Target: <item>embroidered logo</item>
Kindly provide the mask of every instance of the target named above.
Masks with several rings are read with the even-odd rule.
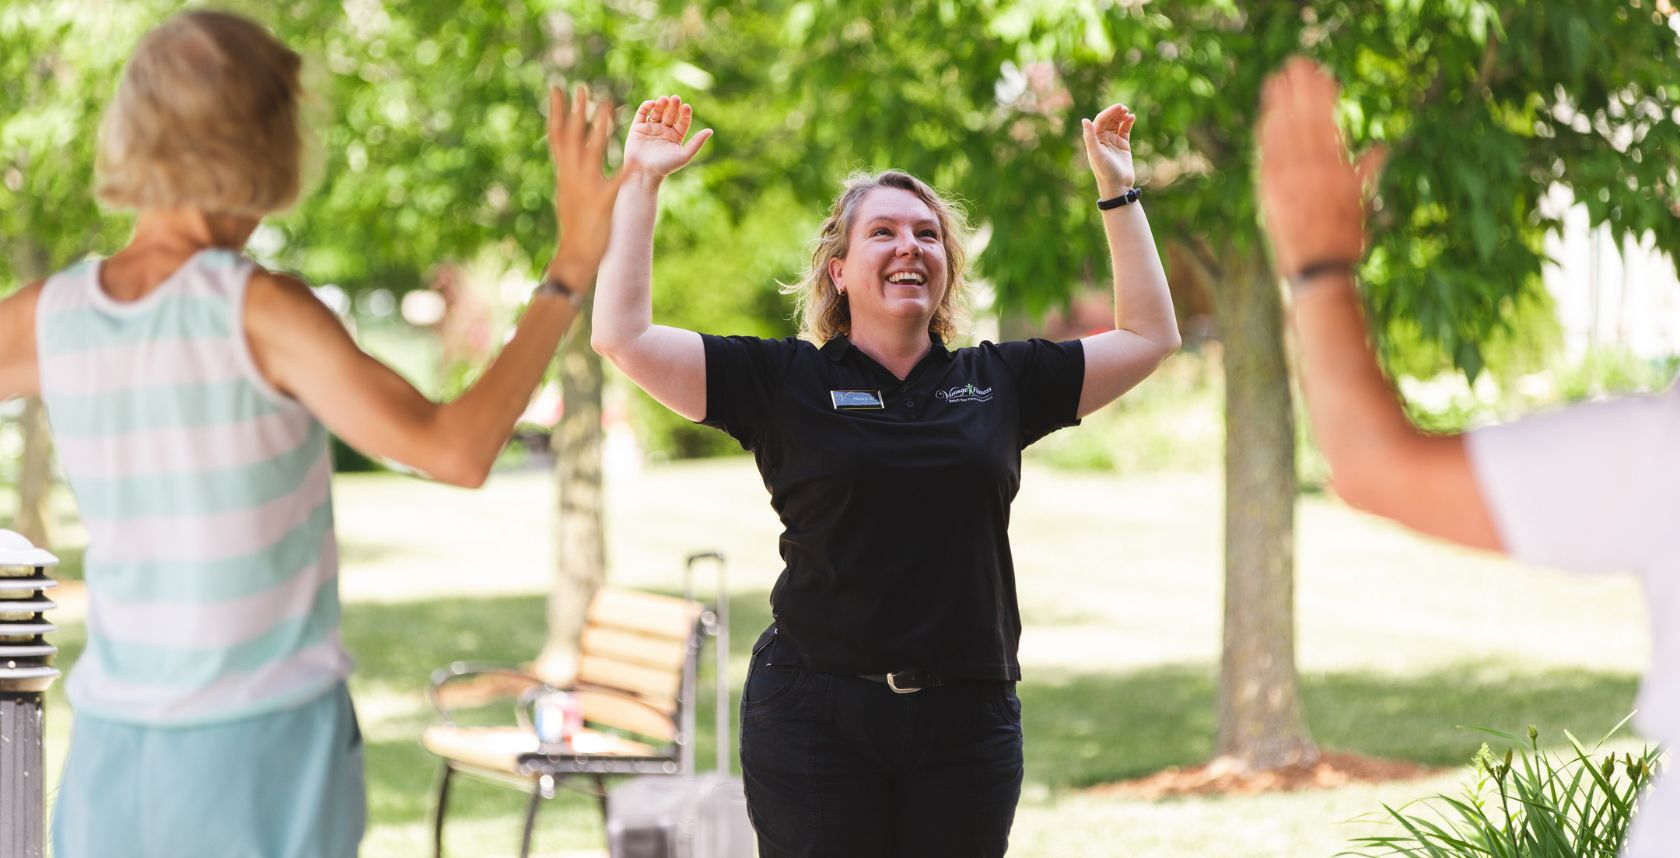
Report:
[[[962,386],[936,391],[935,396],[944,401],[952,403],[965,402],[987,402],[992,400],[992,388],[977,388],[973,383]]]

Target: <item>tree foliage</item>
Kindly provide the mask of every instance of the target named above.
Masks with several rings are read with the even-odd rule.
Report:
[[[1346,123],[1354,142],[1391,145],[1369,271],[1371,306],[1385,327],[1412,326],[1465,370],[1481,369],[1480,344],[1509,317],[1513,299],[1537,286],[1542,234],[1559,223],[1540,200],[1555,183],[1572,189],[1597,223],[1672,253],[1680,247],[1676,216],[1680,91],[1673,24],[1644,2],[1329,0],[1295,5],[1191,2],[781,0],[765,4],[586,2],[341,3],[293,0],[241,9],[268,23],[312,60],[321,159],[319,190],[277,223],[276,254],[283,263],[346,288],[410,287],[429,266],[495,245],[534,268],[553,240],[548,169],[535,116],[542,86],[560,78],[591,81],[623,102],[670,90],[688,94],[721,133],[693,190],[671,195],[672,221],[661,233],[661,262],[705,243],[713,224],[731,225],[776,192],[804,201],[813,218],[849,168],[901,166],[963,197],[990,234],[980,265],[1007,306],[1046,309],[1101,273],[1101,239],[1077,142],[1077,119],[1118,98],[1137,110],[1140,163],[1151,170],[1147,203],[1162,240],[1202,242],[1209,263],[1256,243],[1251,127],[1259,80],[1285,55],[1303,50],[1324,60],[1346,81]],[[54,265],[117,241],[127,221],[99,213],[91,197],[92,146],[99,112],[138,33],[173,10],[168,2],[73,5],[24,1],[0,10],[0,65],[8,109],[0,128],[0,283],[18,284],[18,248],[29,241]],[[742,271],[759,250],[786,263],[796,242],[790,231],[741,250]],[[664,294],[688,294],[677,277]],[[757,307],[751,290],[737,306]]]
[[[0,189],[0,295],[86,253],[91,246],[114,246],[128,226],[126,220],[101,214],[92,194],[94,149],[98,120],[126,55],[115,45],[132,44],[132,33],[147,26],[159,3],[116,4],[96,15],[76,4],[29,2],[0,5]]]
[[[1412,323],[1472,377],[1483,367],[1482,345],[1493,332],[1507,330],[1521,296],[1538,288],[1545,232],[1561,230],[1560,209],[1542,202],[1555,185],[1568,188],[1596,226],[1607,226],[1616,237],[1650,242],[1672,257],[1680,250],[1680,189],[1675,166],[1680,163],[1680,81],[1674,74],[1679,52],[1674,20],[1636,3],[1578,3],[1534,0],[1516,3],[1419,4],[1394,2],[1344,11],[1326,23],[1326,52],[1358,86],[1350,87],[1349,126],[1356,139],[1390,141],[1394,150],[1384,180],[1369,282],[1370,305],[1385,324]],[[1354,52],[1340,46],[1343,32],[1359,34]]]
[[[1680,162],[1676,34],[1671,20],[1644,5],[1623,2],[1347,0],[1282,4],[1211,2],[944,2],[940,0],[784,0],[743,11],[722,3],[703,3],[715,26],[775,35],[775,49],[752,83],[758,98],[785,90],[785,103],[757,119],[799,145],[743,154],[811,199],[825,199],[850,167],[910,169],[964,198],[990,235],[980,266],[1007,306],[1043,310],[1103,273],[1101,233],[1077,139],[1077,119],[1119,99],[1140,114],[1135,143],[1149,176],[1147,204],[1161,240],[1189,242],[1215,270],[1258,245],[1252,128],[1260,81],[1287,55],[1304,52],[1323,60],[1345,81],[1346,126],[1355,145],[1390,145],[1369,269],[1372,307],[1383,326],[1411,325],[1472,375],[1483,365],[1480,344],[1504,325],[1515,299],[1539,287],[1542,235],[1560,224],[1540,201],[1555,184],[1573,188],[1597,224],[1680,251],[1675,165]],[[709,70],[738,66],[741,37],[700,39],[688,47],[693,63]],[[694,6],[668,3],[669,15]]]

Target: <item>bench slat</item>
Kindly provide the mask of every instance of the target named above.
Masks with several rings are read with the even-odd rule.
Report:
[[[599,656],[655,669],[680,672],[686,660],[687,652],[687,640],[673,639],[601,627],[585,628],[580,645],[583,656]]]
[[[580,659],[578,677],[581,683],[624,691],[639,696],[651,706],[664,711],[675,711],[675,701],[681,686],[681,672],[653,669],[599,656],[585,656]]]
[[[674,597],[603,587],[595,595],[588,610],[586,627],[610,628],[683,641],[689,639],[700,611],[699,604]]]
[[[623,730],[667,743],[675,740],[678,726],[674,718],[648,705],[611,693],[582,689],[576,692],[583,711],[585,721],[589,723]]]

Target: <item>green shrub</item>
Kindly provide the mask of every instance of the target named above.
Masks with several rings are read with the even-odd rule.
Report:
[[[1566,731],[1571,751],[1558,757],[1539,748],[1537,728],[1530,726],[1526,743],[1499,731],[1483,730],[1510,745],[1501,757],[1484,744],[1473,759],[1475,779],[1462,796],[1435,795],[1397,809],[1384,805],[1384,813],[1374,815],[1402,832],[1355,838],[1356,846],[1386,851],[1346,851],[1341,855],[1515,858],[1614,858],[1622,846],[1637,808],[1637,793],[1653,779],[1661,752],[1648,746],[1638,753],[1599,752],[1609,735],[1590,751]]]
[[[743,454],[742,448],[733,438],[721,431],[689,420],[665,407],[637,388],[630,393],[631,412],[638,434],[638,438],[647,456],[654,461],[680,460]]]
[[[1115,472],[1125,474],[1201,470],[1218,467],[1223,460],[1223,397],[1217,351],[1186,351],[1169,358],[1153,376],[1110,405],[1087,417],[1080,427],[1053,433],[1031,446],[1028,455],[1051,466],[1067,470]]]
[[[1673,357],[1642,358],[1626,348],[1598,347],[1587,352],[1577,364],[1567,367],[1555,374],[1559,397],[1567,403],[1604,395],[1632,394],[1660,390],[1674,380],[1677,363]]]

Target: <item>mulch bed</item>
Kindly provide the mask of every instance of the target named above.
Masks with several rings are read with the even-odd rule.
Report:
[[[1336,788],[1352,784],[1421,779],[1438,775],[1448,770],[1427,767],[1412,762],[1375,758],[1345,753],[1323,752],[1314,763],[1251,772],[1231,758],[1219,758],[1202,765],[1186,768],[1170,768],[1141,778],[1098,785],[1085,791],[1090,795],[1150,800],[1182,796],[1247,795],[1269,792]]]

